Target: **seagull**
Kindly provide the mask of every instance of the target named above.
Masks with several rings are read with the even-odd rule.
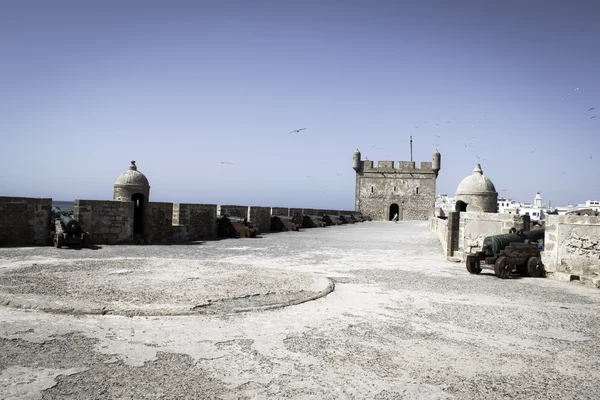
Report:
[[[536,152],[534,151],[529,152],[532,154]]]
[[[306,128],[302,128],[300,129],[299,129],[289,132],[289,134],[296,133],[300,132],[301,131],[308,129]]]
[[[589,118],[592,119],[596,118],[596,116],[592,116],[592,117]]]
[[[227,161],[222,161],[221,164],[235,164],[233,162]]]
[[[306,178],[312,178],[312,176],[306,176]]]
[[[578,87],[573,90],[578,91],[579,91],[579,87]]]
[[[436,137],[440,138],[439,134],[438,136],[437,134]]]
[[[593,108],[588,109],[588,111],[591,111],[595,110],[595,107],[591,107]]]

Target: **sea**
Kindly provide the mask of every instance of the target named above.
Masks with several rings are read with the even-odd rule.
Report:
[[[73,209],[74,201],[57,201],[53,200],[52,205],[53,207],[57,207],[61,209],[61,211],[72,211]]]

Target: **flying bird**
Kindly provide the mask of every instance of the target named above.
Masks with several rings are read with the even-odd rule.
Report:
[[[290,134],[294,133],[298,133],[299,132],[308,129],[306,128],[302,128],[300,129],[294,130],[288,133]]]
[[[439,134],[438,136],[437,134],[436,137],[440,138]]]
[[[592,116],[592,117],[589,118],[592,119],[596,118],[596,116]]]
[[[595,110],[595,107],[591,107],[593,108],[588,109],[588,111],[591,111]]]
[[[233,162],[227,161],[222,161],[221,164],[235,164]]]
[[[579,91],[579,87],[578,87],[573,90],[578,91]]]

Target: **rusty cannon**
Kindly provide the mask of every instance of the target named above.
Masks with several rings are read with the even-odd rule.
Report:
[[[332,215],[323,215],[322,220],[325,224],[326,226],[337,225],[341,225],[342,223],[338,216]]]
[[[302,219],[302,227],[304,228],[308,228],[323,227],[326,225],[324,221],[323,223],[322,217],[314,215],[304,215]]]
[[[279,216],[275,215],[271,217],[271,231],[275,232],[290,231],[298,231],[301,226],[294,222],[291,217],[283,216]]]
[[[357,213],[352,215],[356,221],[357,222],[365,222],[365,218],[363,217],[361,213]]]
[[[482,247],[482,251],[470,254],[466,258],[466,267],[469,273],[474,274],[478,274],[484,269],[488,269],[493,270],[496,276],[503,279],[509,278],[515,269],[522,276],[537,277],[541,277],[545,276],[545,268],[541,261],[541,253],[545,231],[545,229],[537,229],[528,231],[518,231],[512,230],[512,233],[489,236],[484,239]]]
[[[339,217],[343,225],[344,224],[352,224],[358,221],[350,214],[346,214],[344,215],[340,215],[340,217]]]
[[[254,228],[245,218],[234,217],[227,215],[217,217],[217,233],[219,237],[226,238],[241,238],[239,237],[253,238],[257,237],[258,229]]]
[[[61,248],[65,246],[85,247],[87,248],[91,247],[91,237],[89,233],[84,231],[80,222],[73,218],[69,213],[63,212],[57,207],[52,207],[51,217],[54,221],[52,237],[53,243],[56,248]]]

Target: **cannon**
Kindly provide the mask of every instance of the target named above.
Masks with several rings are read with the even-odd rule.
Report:
[[[365,218],[361,215],[363,214],[357,213],[355,214],[353,214],[354,219],[355,217],[356,222],[364,222],[365,220]]]
[[[339,218],[338,216],[330,215],[323,215],[322,220],[326,225],[326,226],[337,225],[341,225],[342,223]]]
[[[217,217],[217,232],[219,237],[230,238],[248,237],[255,238],[258,233],[258,229],[254,228],[245,218],[234,217],[227,215]]]
[[[356,222],[352,215],[348,214],[344,215],[340,215],[340,217],[339,217],[343,225],[344,224],[352,224]]]
[[[60,210],[58,207],[52,207],[51,217],[54,221],[53,243],[56,248],[62,248],[62,246],[76,246],[90,248],[91,246],[91,237],[88,232],[84,232],[81,224],[69,214]]]
[[[305,228],[324,227],[326,224],[322,221],[322,217],[314,215],[304,215],[302,219],[302,227]]]
[[[290,231],[298,231],[300,227],[299,225],[292,221],[292,218],[285,216],[279,216],[275,215],[271,217],[271,231],[275,232]]]
[[[541,261],[541,257],[540,253],[545,231],[544,229],[537,229],[528,231],[518,231],[512,230],[512,233],[489,236],[485,238],[483,242],[482,251],[470,254],[466,258],[466,267],[469,273],[474,274],[478,274],[484,269],[489,269],[493,270],[496,276],[503,279],[509,278],[515,269],[521,276],[537,277],[541,277],[545,276],[545,269]]]

